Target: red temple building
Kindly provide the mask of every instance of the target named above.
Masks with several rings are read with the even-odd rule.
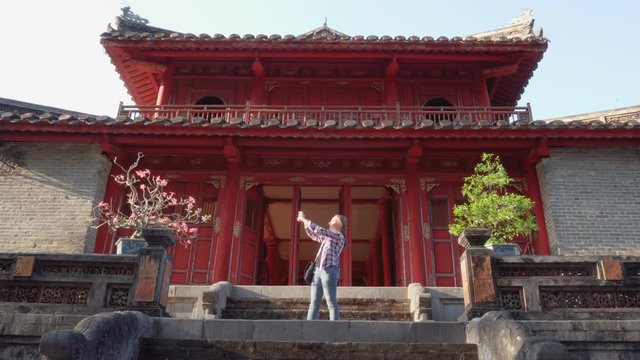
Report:
[[[639,240],[618,233],[618,242],[604,243],[601,236],[617,229],[638,230],[639,205],[621,201],[639,195],[640,137],[639,112],[545,122],[534,118],[531,106],[516,106],[547,48],[548,40],[534,30],[530,13],[525,13],[501,29],[462,37],[349,36],[325,25],[301,35],[197,35],[156,28],[126,9],[100,40],[136,105],[121,105],[116,117],[5,111],[0,118],[5,223],[15,224],[9,229],[3,229],[4,250],[113,253],[118,234],[85,227],[92,207],[101,200],[121,199],[123,195],[110,176],[118,172],[111,160],[127,165],[143,152],[142,166],[169,179],[175,192],[194,196],[212,220],[200,227],[200,237],[189,246],[174,246],[173,284],[210,284],[224,279],[236,284],[287,285],[301,284],[303,265],[314,257],[317,248],[295,220],[299,209],[322,225],[338,212],[349,217],[348,242],[342,256],[342,286],[405,286],[413,282],[429,286],[461,286],[459,270],[460,246],[448,230],[454,204],[463,200],[459,191],[464,177],[470,175],[483,152],[497,153],[515,182],[511,190],[533,198],[539,230],[517,241],[525,255],[637,252]],[[11,222],[11,214],[34,214],[25,224]],[[24,229],[51,229],[55,225],[64,228],[37,235]],[[20,208],[27,198],[36,203],[27,209]],[[605,225],[599,222],[603,214],[612,215]]]

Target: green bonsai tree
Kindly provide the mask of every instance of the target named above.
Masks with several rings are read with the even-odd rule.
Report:
[[[473,175],[466,177],[462,190],[462,195],[467,199],[466,203],[454,206],[455,222],[449,225],[449,232],[457,237],[468,227],[488,228],[493,233],[487,243],[503,243],[510,242],[515,236],[528,234],[537,228],[535,216],[531,212],[534,202],[526,196],[507,192],[505,187],[514,181],[509,177],[498,156],[483,152],[481,160],[475,167]]]

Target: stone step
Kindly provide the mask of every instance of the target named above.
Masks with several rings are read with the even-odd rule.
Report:
[[[155,339],[144,339],[141,344],[141,351],[138,359],[144,360],[151,359],[187,359],[194,360],[219,359],[366,359],[410,360],[415,359],[450,360],[478,360],[477,346],[470,344],[447,344],[383,343],[357,343],[349,342],[345,343],[266,341],[203,340],[193,341],[170,340],[154,338]]]
[[[221,316],[225,319],[306,319],[308,308],[297,309],[261,309],[225,310]],[[344,320],[379,320],[412,321],[412,315],[407,311],[383,311],[345,310],[340,308],[340,317]],[[320,314],[320,319],[328,319],[329,315],[327,310],[321,309]]]
[[[547,337],[551,337],[559,341],[628,341],[637,342],[640,337],[640,320],[521,320],[520,322],[526,326],[536,335]]]
[[[640,359],[640,320],[601,320],[520,320],[522,324],[529,328],[534,335],[559,341],[565,346],[574,359]]]
[[[241,306],[245,304],[251,306],[265,304],[272,304],[282,306],[288,306],[302,303],[303,304],[309,304],[309,298],[270,298],[264,297],[246,298],[237,298],[231,297],[227,299],[227,305],[232,304],[236,306]],[[338,298],[340,305],[351,306],[369,306],[379,304],[382,306],[408,306],[411,300],[407,299],[377,298]]]
[[[309,299],[291,298],[230,298],[222,315],[226,319],[306,319],[309,303]],[[378,299],[346,298],[339,300],[341,318],[347,320],[389,320],[408,321],[412,320],[409,300],[403,299]],[[321,305],[321,318],[328,318],[325,301]]]
[[[320,320],[311,321],[305,320],[276,320],[196,319],[154,318],[154,327],[157,331],[156,338],[166,339],[199,340],[276,341],[295,342],[329,342],[358,343],[362,342],[375,343],[399,343],[462,344],[466,343],[465,323],[459,322],[439,322],[423,321],[419,322],[397,321],[371,321],[349,320],[332,321]]]

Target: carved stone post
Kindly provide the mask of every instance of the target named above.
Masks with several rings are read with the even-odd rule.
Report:
[[[492,257],[492,251],[483,246],[492,233],[487,229],[469,228],[460,235],[458,243],[465,248],[460,260],[461,273],[463,285],[464,303],[464,312],[458,320],[464,321],[481,316],[486,312],[501,309],[499,301],[497,297],[497,288],[493,274]]]
[[[140,250],[138,257],[138,267],[134,283],[134,293],[133,304],[135,309],[152,316],[168,316],[166,309],[173,258],[168,251],[168,247],[175,244],[175,239],[169,229],[161,228],[143,229],[142,235],[148,243],[147,247]]]

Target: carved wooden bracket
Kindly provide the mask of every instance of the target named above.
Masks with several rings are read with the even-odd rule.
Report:
[[[406,190],[406,182],[404,178],[393,178],[389,181],[393,184],[387,186],[391,187],[396,193],[401,194],[399,193],[404,193]]]

